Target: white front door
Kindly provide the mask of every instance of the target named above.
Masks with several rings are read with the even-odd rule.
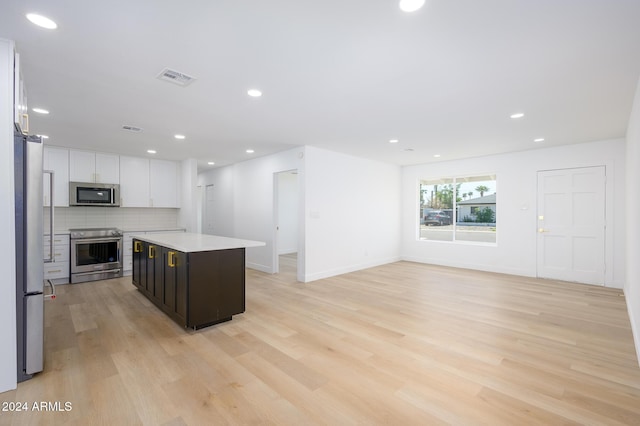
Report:
[[[605,166],[543,171],[538,171],[537,270],[538,277],[600,285],[604,285],[605,267]]]

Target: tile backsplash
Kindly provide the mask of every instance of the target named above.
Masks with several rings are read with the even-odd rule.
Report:
[[[64,233],[70,229],[79,228],[116,227],[126,231],[130,230],[135,231],[177,228],[178,213],[180,209],[170,208],[129,208],[97,207],[55,207],[55,231]],[[49,230],[49,208],[44,208],[44,215],[45,230]]]

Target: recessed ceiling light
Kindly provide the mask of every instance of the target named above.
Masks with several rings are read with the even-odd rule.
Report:
[[[421,8],[424,4],[426,0],[400,0],[399,5],[400,9],[405,12],[412,12],[416,11]]]
[[[173,136],[176,138],[174,139],[184,140],[186,138],[185,135],[177,134]]]
[[[247,153],[251,154],[255,152],[253,149],[247,149],[246,152]]]
[[[212,161],[210,161],[206,164],[210,165],[214,165],[216,163]]]
[[[37,136],[42,138],[43,139],[48,139],[49,137],[50,136],[39,134]]]
[[[57,24],[51,19],[41,15],[33,13],[26,14],[26,18],[34,24],[43,28],[50,29],[57,29]]]
[[[434,158],[439,158],[442,156],[439,154],[434,154]]]
[[[397,139],[392,139],[388,141],[390,142],[389,143],[395,144],[393,143],[397,143],[400,141]]]
[[[543,138],[538,138],[533,140],[537,143],[544,142],[545,139]]]
[[[524,113],[516,113],[509,116],[511,117],[509,118],[516,119],[524,117]]]
[[[156,154],[156,150],[149,149],[148,151],[147,149],[147,153],[152,154]]]
[[[40,114],[49,114],[49,111],[45,109],[39,108],[33,108],[32,111],[33,111]]]
[[[262,92],[260,90],[254,89],[249,89],[247,92],[248,95],[252,97],[260,97],[262,96]]]

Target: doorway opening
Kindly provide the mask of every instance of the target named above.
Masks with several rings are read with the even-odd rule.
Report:
[[[274,230],[273,271],[274,273],[291,275],[293,280],[297,280],[298,260],[299,222],[299,191],[298,174],[297,170],[289,170],[275,173],[274,174]]]

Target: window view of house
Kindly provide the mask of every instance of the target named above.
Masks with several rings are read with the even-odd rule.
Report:
[[[420,199],[419,220],[419,239],[425,240],[448,241],[460,241],[492,243],[496,243],[496,199],[496,176],[493,175],[421,180],[419,194]]]

